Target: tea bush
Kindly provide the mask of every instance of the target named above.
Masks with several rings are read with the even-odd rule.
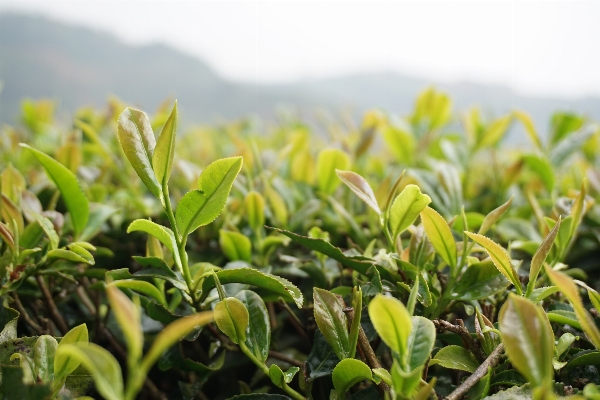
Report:
[[[583,116],[563,112],[552,115],[550,131],[541,136],[526,113],[519,111],[486,121],[476,108],[455,114],[449,96],[429,88],[418,97],[413,111],[405,118],[379,111],[367,112],[360,125],[324,118],[316,129],[285,113],[273,125],[250,119],[178,131],[178,105],[165,104],[151,117],[112,98],[106,110],[81,109],[67,127],[55,118],[51,101],[26,102],[19,126],[4,126],[0,146],[1,173],[0,232],[0,362],[3,399],[138,398],[219,399],[417,399],[600,398],[600,350],[598,272],[600,265],[600,129]],[[510,127],[525,132],[531,144],[517,148],[502,143]]]

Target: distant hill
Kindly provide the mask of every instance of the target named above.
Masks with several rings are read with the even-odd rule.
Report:
[[[336,113],[343,109],[359,113],[370,108],[381,108],[394,113],[406,114],[411,110],[416,94],[428,85],[433,84],[450,93],[460,110],[477,103],[488,115],[499,115],[516,107],[531,113],[541,131],[545,131],[551,113],[557,110],[572,110],[600,120],[600,98],[569,100],[520,96],[506,87],[464,83],[446,84],[393,73],[361,74],[328,79],[305,80],[289,84],[271,85],[257,85],[228,82],[219,76],[203,61],[162,44],[138,47],[126,45],[110,34],[81,27],[67,25],[40,17],[8,13],[1,13],[0,18],[0,79],[4,85],[0,97],[0,121],[12,122],[19,111],[20,101],[24,98],[52,97],[59,100],[63,109],[71,110],[84,105],[102,106],[109,95],[114,94],[126,101],[152,111],[167,97],[178,98],[182,116],[189,122],[210,122],[220,117],[232,118],[250,114],[269,116],[282,104],[294,107],[302,112],[310,112],[322,107]]]

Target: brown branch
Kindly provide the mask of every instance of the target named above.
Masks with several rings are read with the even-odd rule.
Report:
[[[24,321],[28,325],[35,330],[39,335],[45,333],[45,330],[31,318],[22,304],[18,295],[16,291],[13,294],[14,303],[15,307]]]
[[[458,400],[463,396],[488,373],[488,368],[492,368],[497,365],[504,350],[504,346],[501,342],[496,348],[474,372],[457,388],[449,395],[444,400]]]
[[[63,335],[67,333],[69,329],[66,322],[58,310],[51,294],[46,285],[42,276],[40,275],[36,275],[36,279],[39,286],[42,294],[46,302],[45,304],[49,311],[52,320],[58,329]]]
[[[303,363],[293,358],[286,355],[286,354],[271,350],[269,350],[269,357],[271,357],[287,363],[291,365],[296,366],[302,369]]]
[[[434,319],[432,321],[439,332],[447,331],[455,333],[459,335],[463,340],[466,346],[475,356],[479,361],[485,360],[487,356],[484,351],[479,342],[471,336],[470,332],[463,326],[459,325],[454,325],[447,321],[439,319]]]

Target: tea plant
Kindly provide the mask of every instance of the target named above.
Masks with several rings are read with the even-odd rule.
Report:
[[[0,190],[0,361],[3,398],[80,398],[85,395],[110,399],[156,398],[315,399],[537,398],[598,398],[600,381],[598,254],[600,250],[600,130],[591,122],[575,114],[555,113],[545,140],[525,113],[518,111],[487,121],[475,108],[456,117],[449,96],[429,88],[418,97],[411,115],[402,118],[376,110],[366,114],[360,126],[324,119],[328,140],[291,115],[281,115],[275,128],[250,119],[194,129],[178,136],[178,105],[163,104],[153,118],[112,98],[107,111],[80,110],[69,127],[54,119],[50,102],[25,102],[22,126],[4,128],[0,148],[1,171]],[[518,151],[501,142],[510,128],[523,130],[532,146]]]

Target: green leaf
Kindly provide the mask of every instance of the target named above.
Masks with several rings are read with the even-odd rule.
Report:
[[[299,235],[292,232],[276,228],[269,228],[281,233],[308,248],[326,255],[347,267],[355,270],[364,275],[367,275],[367,271],[374,265],[375,261],[371,259],[362,256],[356,257],[346,256],[341,250],[322,239],[317,239]],[[376,267],[382,278],[393,282],[401,280],[399,276],[380,266],[376,266]]]
[[[239,299],[229,297],[217,303],[214,308],[214,318],[216,323],[220,330],[224,333],[235,343],[245,342],[246,338],[246,330],[249,324],[249,313],[244,304]]]
[[[412,322],[412,328],[407,343],[407,353],[406,360],[409,372],[424,365],[427,360],[430,356],[435,341],[436,333],[434,324],[429,319],[419,316],[413,316],[411,320]]]
[[[314,310],[315,321],[321,332],[333,349],[336,355],[342,360],[348,358],[350,354],[350,347],[347,318],[343,310],[343,306],[335,295],[327,290],[315,288],[313,292]]]
[[[78,342],[78,343],[61,346],[57,349],[57,353],[80,362],[83,367],[90,372],[94,379],[96,389],[106,400],[120,400],[124,398],[123,389],[122,373],[120,365],[114,357],[105,349],[93,343],[84,343]]]
[[[506,250],[490,239],[484,236],[468,232],[465,232],[470,238],[480,245],[486,250],[496,267],[515,287],[518,293],[522,293],[521,284],[518,275],[514,268],[512,266],[510,258]]]
[[[76,263],[85,263],[90,264],[89,260],[74,252],[70,250],[62,249],[54,249],[47,253],[47,260],[62,259],[72,261]]]
[[[169,179],[171,173],[174,155],[176,134],[178,120],[177,101],[175,101],[172,111],[163,128],[158,138],[152,159],[152,166],[159,185],[166,185]]]
[[[552,360],[554,355],[554,335],[548,319],[542,308],[529,300],[510,293],[508,298],[499,313],[499,327],[506,352],[513,366],[531,382],[534,387],[541,386],[550,382],[553,378]]]
[[[583,330],[586,334],[593,345],[598,349],[600,349],[600,333],[591,316],[585,308],[582,301],[578,290],[575,284],[571,278],[561,272],[555,271],[546,265],[545,271],[550,279],[568,299],[571,303],[575,311],[578,320]]]
[[[478,234],[483,235],[498,221],[510,206],[512,202],[513,198],[512,196],[509,200],[486,215],[478,231]]]
[[[176,210],[176,221],[179,232],[182,237],[186,236],[197,228],[208,224],[216,219],[224,208],[232,186],[235,179],[242,167],[242,157],[232,157],[218,160],[210,164],[202,173],[199,178],[198,183],[199,190],[194,190],[186,193],[179,203]]]
[[[155,286],[152,283],[144,281],[132,279],[125,279],[123,280],[118,280],[113,283],[116,287],[120,288],[124,288],[131,289],[135,291],[151,297],[156,300],[160,304],[166,306],[167,304],[166,300],[162,292]]]
[[[265,362],[268,356],[270,346],[271,330],[271,326],[268,312],[264,302],[260,296],[254,292],[249,290],[241,290],[235,297],[242,302],[248,311],[249,317],[249,323],[245,341],[246,345],[250,350],[260,361]]]
[[[261,272],[252,268],[237,268],[235,269],[227,269],[216,272],[219,280],[222,284],[231,283],[242,283],[257,286],[269,290],[278,294],[288,301],[292,301],[300,308],[303,303],[303,296],[301,291],[290,282],[283,278],[273,275]],[[215,282],[213,277],[209,274],[204,280],[202,284],[202,294],[199,301],[205,300],[211,289],[215,288]]]
[[[161,242],[171,253],[175,259],[176,265],[181,266],[177,244],[173,231],[168,228],[150,221],[150,220],[139,219],[134,221],[128,226],[127,233],[135,231],[141,231],[150,234]]]
[[[149,120],[146,114],[142,111],[127,107],[120,115],[118,121],[118,136],[120,144],[124,152],[137,174],[153,195],[158,198],[162,198],[162,189],[156,178],[151,162],[156,144],[154,134]]]
[[[530,265],[529,282],[528,292],[532,291],[535,286],[536,281],[539,273],[553,245],[561,224],[561,219],[559,219],[553,228],[537,250],[533,257]]]
[[[452,289],[452,297],[456,299],[465,300],[476,300],[488,297],[506,290],[509,283],[501,272],[497,269],[492,261],[488,260],[470,265],[460,278],[458,282]]]
[[[458,370],[460,370],[472,373],[480,366],[473,354],[462,346],[451,345],[443,348],[436,354],[434,359],[432,359],[430,365],[437,364],[443,367]]]
[[[361,328],[362,306],[362,301],[363,295],[360,286],[353,288],[352,293],[352,307],[354,311],[354,317],[352,321],[351,325],[349,329],[349,349],[350,351],[349,358],[354,358],[356,352],[359,334]]]
[[[554,178],[554,174],[552,166],[550,162],[547,158],[531,154],[521,156],[526,165],[537,175],[544,185],[550,193],[554,187],[555,182]]]
[[[451,270],[455,270],[457,259],[457,253],[456,242],[455,242],[450,229],[447,223],[442,216],[430,207],[426,207],[421,213],[422,224],[428,237],[436,251],[446,263],[450,266]]]
[[[62,197],[69,212],[74,230],[75,236],[78,236],[86,226],[89,218],[89,203],[74,174],[64,166],[46,154],[27,145],[22,143],[21,147],[29,149],[43,166],[49,177],[55,184],[61,193]]]
[[[246,212],[249,225],[254,231],[261,229],[265,222],[265,201],[262,195],[255,191],[251,191],[245,196],[244,203]]]
[[[412,224],[423,210],[431,203],[431,199],[427,194],[422,194],[419,187],[415,185],[409,184],[402,191],[395,199],[390,210],[390,223],[391,225],[393,238],[400,234]]]
[[[47,335],[43,335],[38,338],[34,347],[34,353],[33,358],[37,377],[43,382],[46,383],[50,382],[54,380],[54,365],[55,355],[58,345],[58,343],[54,337]]]
[[[0,213],[2,218],[7,224],[11,225],[13,220],[16,224],[19,232],[24,232],[24,225],[23,216],[21,211],[18,206],[9,199],[3,192],[0,196]]]
[[[286,372],[283,372],[279,366],[273,363],[269,368],[269,376],[273,383],[278,387],[283,388],[286,384],[290,383],[295,375],[299,371],[299,367],[293,367],[289,368]]]
[[[220,229],[219,232],[219,244],[225,255],[232,261],[240,260],[251,263],[252,259],[252,245],[250,239],[244,235],[238,232],[228,231]]]
[[[530,139],[537,148],[541,150],[542,148],[542,144],[536,131],[533,121],[529,115],[521,111],[516,111],[516,110],[512,112],[513,116],[517,119],[522,123],[524,127],[526,132]]]
[[[398,299],[381,295],[377,295],[369,304],[368,310],[371,321],[375,329],[383,341],[395,352],[399,354],[403,359],[407,353],[408,339],[412,330],[412,320],[410,315],[405,307]]]
[[[65,354],[60,353],[59,349],[64,346],[76,343],[87,343],[89,339],[88,331],[86,324],[82,324],[73,328],[64,335],[59,344],[55,355],[54,364],[54,375],[56,380],[60,380],[66,377],[76,370],[80,363],[79,361]]]
[[[336,176],[336,170],[347,170],[350,166],[350,158],[344,151],[337,149],[325,149],[320,152],[317,159],[317,163],[318,185],[319,189],[327,194],[332,194],[339,185],[339,181]]]
[[[36,213],[32,213],[37,222],[43,230],[49,240],[50,244],[50,249],[53,250],[57,248],[59,243],[59,238],[57,234],[51,221],[47,218],[40,215]]]
[[[339,178],[362,200],[378,214],[381,214],[374,192],[368,183],[363,177],[356,173],[351,171],[338,170],[336,169],[335,171]]]
[[[359,360],[350,358],[340,361],[333,371],[332,375],[333,385],[337,392],[338,399],[345,399],[345,394],[353,385],[366,379],[372,380],[372,371],[365,363]]]
[[[128,350],[128,363],[132,366],[137,365],[141,359],[144,339],[141,327],[141,315],[138,306],[133,303],[126,295],[116,288],[116,281],[115,283],[107,285],[106,290],[107,296],[112,310],[118,323],[120,328],[123,333]]]

